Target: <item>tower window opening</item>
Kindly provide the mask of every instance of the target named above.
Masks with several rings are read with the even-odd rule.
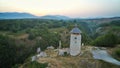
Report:
[[[77,39],[77,37],[73,38],[76,39]]]

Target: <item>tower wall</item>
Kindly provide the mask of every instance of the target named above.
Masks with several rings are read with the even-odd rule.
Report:
[[[79,34],[71,34],[70,43],[70,55],[75,56],[79,54],[81,50],[81,35]]]

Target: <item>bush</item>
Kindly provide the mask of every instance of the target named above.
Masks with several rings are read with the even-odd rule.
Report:
[[[115,50],[115,55],[118,57],[120,57],[120,48]]]
[[[114,47],[118,42],[118,40],[117,36],[112,33],[107,33],[109,34],[106,34],[95,39],[92,43],[92,45],[97,46],[110,47]]]
[[[28,39],[31,40],[35,39],[35,34],[33,33],[29,33]]]

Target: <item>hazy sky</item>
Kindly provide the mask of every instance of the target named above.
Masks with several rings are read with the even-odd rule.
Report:
[[[47,15],[65,15],[71,17],[103,17],[120,16],[120,0],[0,0],[0,12],[26,12],[34,14],[38,16]]]

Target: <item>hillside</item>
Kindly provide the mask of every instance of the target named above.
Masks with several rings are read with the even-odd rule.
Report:
[[[58,48],[60,39],[62,43],[63,44],[61,44],[63,48],[69,47],[70,32],[73,27],[76,27],[73,25],[77,24],[79,29],[82,31],[82,43],[84,43],[86,45],[90,45],[92,41],[96,40],[96,38],[108,33],[107,31],[110,31],[115,34],[119,38],[120,33],[119,35],[120,30],[119,27],[120,27],[119,24],[120,21],[116,19],[111,20],[111,22],[106,23],[100,23],[88,21],[88,22],[84,20],[79,19],[61,20],[42,19],[38,19],[8,19],[0,20],[0,47],[1,51],[0,53],[1,55],[0,60],[3,61],[1,65],[1,61],[0,64],[1,68],[8,68],[16,66],[17,67],[18,67],[25,64],[28,59],[32,56],[36,54],[36,49],[40,46],[42,51],[46,51],[46,48],[49,46],[53,46],[56,48]],[[82,60],[77,55],[76,59],[75,57],[66,56],[68,57],[63,57],[45,58],[39,60],[44,61],[48,61],[54,62],[56,66],[57,65],[56,62],[61,65],[67,65],[67,64],[71,66],[72,65],[76,67],[78,67],[80,62],[80,64],[82,64],[81,62]],[[91,66],[93,61],[96,64],[100,65],[99,64],[99,62],[101,63],[100,66],[101,66],[103,62],[99,61],[94,60],[91,58],[91,54],[87,51],[86,55],[84,55],[85,62],[83,65],[89,64],[89,62]],[[117,57],[119,57],[119,51],[117,51]],[[1,59],[4,57],[6,59]],[[89,59],[86,57],[90,57],[90,59]],[[106,67],[107,63],[105,63],[105,65]],[[76,61],[73,61],[74,59]],[[38,61],[39,62],[41,63],[42,62]],[[94,67],[94,63],[93,63],[93,65]],[[49,50],[48,53],[50,52]],[[89,61],[88,63],[86,62]],[[54,64],[52,64],[53,65],[54,67]],[[102,22],[102,20],[100,21]],[[102,39],[104,39],[103,37]],[[106,43],[108,43],[107,41]],[[9,55],[8,53],[9,51]],[[71,59],[72,61],[70,61]],[[35,64],[37,64],[36,62]],[[6,65],[7,63],[7,67]],[[69,68],[69,66],[67,67]],[[12,63],[9,63],[10,62]],[[39,64],[38,65],[39,67]]]
[[[26,18],[31,19],[37,19],[35,18],[43,19],[47,19],[60,20],[69,20],[70,18],[66,16],[58,15],[52,15],[38,16],[28,13],[24,13],[14,12],[2,12],[4,13],[0,13],[0,19],[28,19]]]
[[[38,58],[36,62],[41,63],[39,64],[43,64],[47,63],[48,64],[47,67],[50,68],[109,68],[107,67],[114,68],[119,68],[119,66],[109,63],[105,62],[101,60],[97,60],[93,58],[92,54],[90,52],[91,48],[94,48],[90,46],[85,46],[83,47],[82,48],[82,54],[74,57],[69,55],[64,56],[60,56],[56,53],[58,52],[53,50],[54,49],[49,49],[44,52],[46,52],[48,56],[46,57],[42,57]],[[26,63],[22,65],[21,64],[20,68],[25,68],[29,67],[29,62],[28,64]]]
[[[96,34],[99,36],[105,34],[109,32],[111,32],[120,37],[120,20],[116,20],[115,22],[114,20],[108,23],[105,23],[101,24],[96,28],[95,33]]]
[[[37,16],[27,13],[23,13],[13,12],[7,12],[3,13],[0,13],[0,19],[18,19],[31,18],[37,18]]]
[[[58,15],[47,15],[39,17],[42,19],[47,19],[60,20],[70,20],[70,18],[66,16]]]

